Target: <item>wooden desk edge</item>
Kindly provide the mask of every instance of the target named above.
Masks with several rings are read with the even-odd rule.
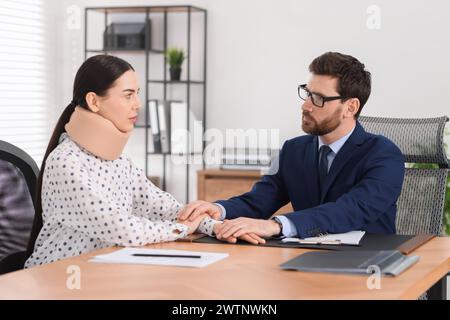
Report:
[[[416,299],[423,293],[430,289],[434,284],[447,275],[450,271],[450,256],[447,256],[447,260],[441,259],[442,262],[429,271],[424,277],[420,278],[417,282],[411,283],[410,287],[405,289],[398,298],[403,300],[408,299]],[[121,249],[123,247],[110,247],[87,253],[82,255],[58,261],[54,263],[60,265],[57,267],[64,268],[69,265],[81,262],[88,262],[88,260],[94,256]],[[21,270],[0,276],[0,280],[7,278],[13,278],[25,272],[30,272],[30,268],[25,270]],[[421,255],[419,251],[426,250],[428,246],[432,245],[435,241],[434,239],[410,254],[414,254]],[[46,265],[34,267],[32,270],[36,272],[40,273],[42,269],[46,267]],[[30,296],[28,297],[24,296],[24,299],[46,299],[46,297],[41,298],[34,296]],[[7,296],[2,296],[0,299],[11,299]],[[354,299],[360,299],[355,295]],[[87,299],[91,299],[93,298],[88,296]],[[98,299],[102,299],[102,297],[97,297]],[[199,298],[195,300],[203,300]],[[17,295],[16,297],[12,299],[17,299]],[[323,299],[330,299],[326,297]],[[335,298],[339,300],[339,297]],[[366,297],[361,299],[367,299]]]

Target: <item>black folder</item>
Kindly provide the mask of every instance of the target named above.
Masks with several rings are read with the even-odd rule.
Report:
[[[360,251],[383,250],[396,250],[403,244],[408,242],[417,236],[411,235],[379,234],[372,234],[366,233],[361,240],[359,246],[351,245],[324,245],[310,244],[288,243],[284,243],[279,239],[266,239],[266,244],[258,245],[265,247],[281,247],[290,248],[313,249],[320,250],[343,251]],[[199,239],[192,240],[197,243],[222,244],[226,243],[215,238],[206,236]],[[237,245],[254,245],[242,240],[238,240]]]
[[[381,251],[364,251],[330,252],[319,251],[307,252],[280,265],[281,269],[311,272],[339,273],[360,274],[365,274],[378,273],[382,275],[397,276],[420,260],[418,256],[409,256],[403,255],[399,250],[383,250]]]

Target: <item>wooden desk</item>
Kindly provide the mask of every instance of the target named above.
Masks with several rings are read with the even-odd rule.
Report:
[[[260,171],[227,170],[213,169],[197,170],[198,186],[197,196],[199,200],[203,200],[211,202],[230,198],[244,193],[250,191],[254,184],[262,178]],[[278,210],[275,214],[279,214],[291,212],[293,211],[291,204],[289,203]]]
[[[276,248],[222,244],[202,244],[179,242],[152,245],[148,247],[157,248],[217,252],[229,252],[229,257],[202,269],[190,268],[135,265],[120,265],[89,263],[88,259],[94,255],[108,253],[118,248],[110,248],[45,265],[0,276],[0,299],[184,299],[415,299],[446,275],[450,268],[450,238],[435,238],[413,253],[422,257],[418,263],[396,278],[385,277],[381,278],[381,290],[368,290],[366,284],[367,276],[322,274],[280,270],[278,265],[306,251],[302,249]],[[81,270],[81,289],[70,290],[66,288],[67,268],[71,265],[78,265]]]

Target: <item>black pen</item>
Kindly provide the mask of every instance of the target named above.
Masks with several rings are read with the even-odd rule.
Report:
[[[132,256],[143,257],[161,257],[178,258],[201,258],[201,256],[197,255],[179,255],[161,254],[143,254],[135,253],[137,254],[132,254]]]

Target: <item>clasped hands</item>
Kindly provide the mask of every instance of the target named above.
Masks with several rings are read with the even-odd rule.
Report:
[[[214,227],[214,233],[217,239],[235,244],[238,238],[253,244],[265,244],[265,238],[267,238],[280,233],[280,228],[279,224],[272,220],[253,219],[251,218],[240,217],[232,220],[224,220],[223,223],[216,223]],[[182,222],[191,222],[198,221],[201,216],[209,215],[212,219],[219,220],[222,212],[218,205],[208,202],[199,200],[188,204],[182,208],[178,214],[178,219]]]

